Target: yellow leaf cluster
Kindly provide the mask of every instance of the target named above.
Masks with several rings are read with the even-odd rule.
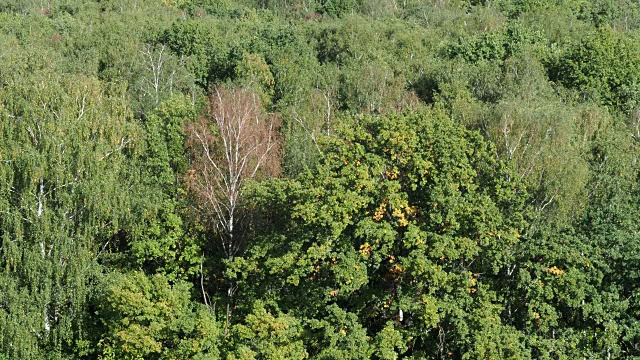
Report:
[[[389,179],[393,180],[397,179],[399,174],[399,170],[395,168],[391,170],[385,172],[386,177]]]
[[[405,268],[399,265],[395,264],[396,265],[393,265],[390,271],[391,273],[396,274],[402,273],[405,269]]]
[[[392,215],[398,219],[398,224],[402,227],[407,226],[408,224],[408,220],[406,219],[404,214],[401,209],[396,209],[398,208],[394,209]]]
[[[372,246],[367,242],[366,242],[360,246],[360,250],[359,251],[362,256],[366,258],[367,257],[371,254],[372,250]]]
[[[477,287],[476,289],[477,283],[477,274],[474,274],[470,272],[468,274],[469,293],[476,293],[477,291]]]
[[[415,215],[417,213],[417,209],[418,208],[407,205],[406,205],[402,208],[395,208],[392,214],[396,219],[397,217],[398,225],[401,227],[406,227],[409,223],[407,217],[411,217]]]
[[[388,200],[386,198],[379,206],[376,210],[373,217],[373,220],[378,221],[382,220],[385,211],[388,204]]]
[[[566,273],[563,270],[555,266],[552,267],[547,269],[548,272],[555,275],[563,275]]]

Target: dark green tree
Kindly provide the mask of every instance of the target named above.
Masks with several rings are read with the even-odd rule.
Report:
[[[521,212],[523,198],[506,179],[506,169],[492,157],[490,148],[477,133],[469,132],[436,111],[374,118],[357,117],[347,122],[323,147],[325,153],[317,169],[285,185],[268,184],[256,192],[259,205],[264,201],[284,210],[275,226],[274,231],[257,238],[247,250],[247,257],[235,259],[237,275],[243,284],[239,298],[262,295],[284,309],[290,309],[305,320],[312,335],[307,341],[312,357],[349,359],[368,358],[375,352],[382,358],[393,358],[401,354],[444,358],[453,354],[475,357],[523,358],[527,353],[521,346],[521,333],[500,321],[501,306],[491,288],[496,278],[504,276],[513,260],[510,249],[517,244],[524,224]],[[492,341],[484,342],[485,336],[492,336]]]

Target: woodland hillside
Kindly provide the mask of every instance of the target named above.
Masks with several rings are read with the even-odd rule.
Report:
[[[640,359],[640,2],[633,0],[0,0],[0,360],[36,359],[315,359]]]

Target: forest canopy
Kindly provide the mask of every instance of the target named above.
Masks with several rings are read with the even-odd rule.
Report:
[[[625,0],[0,0],[0,359],[273,359],[640,359],[640,78],[640,2]]]

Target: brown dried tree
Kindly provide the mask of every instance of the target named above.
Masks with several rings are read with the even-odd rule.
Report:
[[[208,106],[196,122],[186,126],[185,131],[187,138],[186,144],[191,156],[191,166],[186,176],[186,184],[196,201],[203,222],[211,227],[218,239],[226,259],[231,260],[241,251],[246,240],[245,232],[248,227],[247,211],[243,208],[242,189],[246,181],[261,176],[277,176],[280,168],[280,143],[278,137],[278,120],[276,116],[264,114],[257,94],[249,89],[229,89],[222,87],[216,87],[209,96]],[[231,282],[226,292],[230,303],[236,288]],[[231,313],[227,304],[227,326]]]

